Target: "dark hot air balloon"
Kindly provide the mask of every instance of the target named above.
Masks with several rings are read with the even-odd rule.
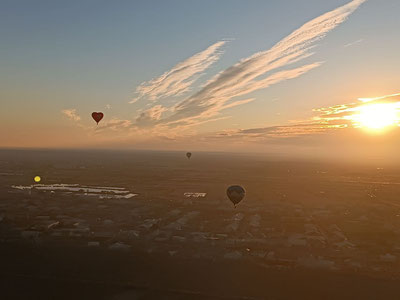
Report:
[[[191,152],[187,152],[186,155],[188,159],[190,159],[192,155],[192,153]]]
[[[238,185],[229,186],[226,192],[228,197],[235,207],[236,209],[236,205],[243,199],[245,195],[245,191],[244,188]]]
[[[101,121],[104,116],[105,115],[101,112],[94,112],[92,113],[92,117],[96,122],[97,124]]]

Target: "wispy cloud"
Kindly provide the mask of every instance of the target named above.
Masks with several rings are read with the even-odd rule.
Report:
[[[179,103],[172,108],[172,114],[155,122],[155,124],[166,124],[171,127],[184,124],[193,124],[194,120],[201,122],[201,120],[213,117],[224,109],[237,105],[244,104],[233,98],[245,95],[251,92],[268,87],[273,84],[297,77],[321,65],[320,61],[287,70],[280,70],[283,68],[300,61],[312,55],[311,49],[314,43],[319,40],[341,23],[366,0],[354,0],[349,3],[312,20],[305,24],[267,51],[262,51],[242,60],[214,77],[198,92]]]
[[[363,42],[365,40],[363,39],[360,39],[356,40],[356,41],[345,44],[343,47],[348,48],[346,47],[350,47]]]
[[[313,115],[310,119],[289,121],[290,124],[242,129],[230,129],[212,133],[205,133],[199,134],[194,131],[185,134],[179,130],[191,128],[200,124],[216,121],[228,118],[230,116],[223,116],[211,118],[207,118],[200,120],[191,118],[183,120],[181,123],[175,121],[176,130],[168,131],[167,125],[160,123],[153,127],[148,127],[149,124],[153,124],[154,120],[159,120],[162,114],[166,109],[159,105],[143,112],[138,118],[135,124],[127,120],[112,120],[97,128],[100,131],[107,129],[107,128],[118,131],[125,129],[125,133],[133,133],[138,131],[144,135],[152,135],[155,137],[160,137],[177,140],[195,140],[200,142],[221,141],[225,140],[247,142],[260,142],[298,139],[302,137],[321,135],[340,131],[353,130],[362,127],[359,116],[364,110],[366,106],[382,105],[389,106],[391,110],[395,109],[400,117],[400,93],[370,98],[359,98],[358,101],[348,103],[313,109]],[[240,105],[255,100],[251,98],[226,104],[225,109],[234,105]],[[397,121],[394,125],[400,127],[400,122]],[[141,129],[136,125],[140,123],[144,129]]]
[[[81,119],[81,117],[77,114],[76,109],[65,109],[61,111],[61,112],[71,120],[76,121],[80,121]]]
[[[240,140],[248,142],[255,142],[260,141],[262,142],[267,140],[287,138],[293,138],[308,135],[312,135],[325,132],[330,129],[335,129],[334,124],[322,124],[321,122],[311,121],[307,122],[289,125],[277,126],[272,126],[256,128],[233,130],[228,130],[216,133],[207,137],[213,139],[221,139]]]
[[[115,131],[118,130],[118,131],[122,129],[130,129],[132,125],[132,121],[113,118],[114,119],[109,120],[98,126],[96,126],[96,131],[98,132],[102,131],[106,129],[110,129]]]
[[[149,125],[151,125],[156,121],[160,119],[163,112],[169,110],[161,105],[156,105],[142,112],[136,120],[136,125],[140,127],[145,127]]]
[[[165,97],[173,96],[177,96],[189,91],[191,86],[195,82],[199,75],[219,59],[222,53],[221,48],[227,41],[220,41],[213,44],[203,51],[196,54],[182,62],[179,63],[170,70],[166,72],[159,77],[143,83],[136,89],[137,96],[129,102],[134,103],[140,99],[145,98],[150,100],[154,100]]]
[[[365,106],[381,104],[388,105],[393,109],[400,113],[400,94],[395,94],[372,98],[361,98],[359,102],[355,102],[314,109],[313,111],[315,115],[310,119],[302,121],[293,121],[290,125],[273,126],[254,128],[222,131],[209,136],[207,138],[216,139],[244,139],[247,141],[264,141],[270,139],[293,138],[301,136],[312,135],[343,130],[359,128],[360,125],[358,116]],[[394,125],[400,126],[398,123]]]

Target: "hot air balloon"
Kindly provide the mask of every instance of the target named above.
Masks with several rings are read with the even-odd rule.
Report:
[[[235,207],[236,209],[236,205],[243,199],[245,195],[245,191],[244,188],[238,185],[229,186],[226,192],[228,197]]]
[[[186,155],[189,160],[192,155],[192,153],[191,152],[187,152]]]
[[[101,121],[104,116],[105,115],[101,112],[94,112],[92,113],[92,117],[96,122],[97,124]]]

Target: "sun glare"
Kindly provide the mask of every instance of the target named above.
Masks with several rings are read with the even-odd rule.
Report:
[[[397,111],[397,107],[391,103],[383,103],[377,104],[365,105],[361,106],[357,109],[357,113],[352,116],[353,121],[355,121],[360,127],[373,130],[381,130],[387,127],[392,126],[397,124],[399,120],[399,116]]]

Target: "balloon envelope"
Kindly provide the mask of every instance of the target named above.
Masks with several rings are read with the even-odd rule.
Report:
[[[192,155],[192,153],[191,152],[187,152],[186,155],[189,160]]]
[[[101,121],[104,116],[105,115],[101,112],[94,112],[92,113],[92,117],[96,122],[97,124]]]
[[[227,192],[226,190],[227,195],[230,200],[235,206],[243,199],[245,195],[245,191],[244,188],[238,185],[235,185],[228,187]]]

